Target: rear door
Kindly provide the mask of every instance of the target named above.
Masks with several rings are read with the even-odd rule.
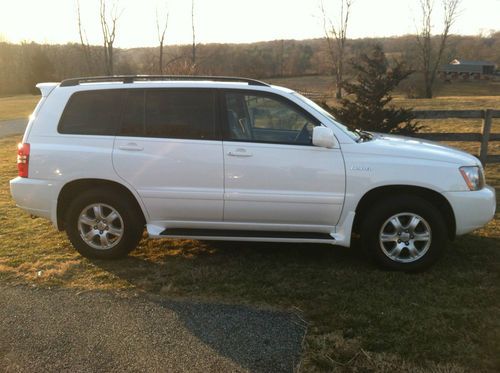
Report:
[[[155,89],[129,89],[120,130],[114,144],[113,159],[116,172],[137,190],[145,205],[152,221],[159,223],[194,221],[221,221],[223,213],[223,168],[222,145],[216,126],[216,100],[215,91],[208,89]]]
[[[329,149],[312,146],[312,131],[315,126],[322,125],[317,120],[297,105],[285,98],[274,94],[245,91],[227,90],[222,101],[226,118],[224,138],[225,190],[224,221],[254,224],[255,229],[277,230],[295,227],[305,231],[330,232],[337,223],[343,206],[345,187],[345,175],[343,158],[340,149]]]

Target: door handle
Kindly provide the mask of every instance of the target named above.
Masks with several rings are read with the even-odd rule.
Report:
[[[242,157],[250,157],[253,155],[245,150],[247,149],[244,149],[240,148],[234,151],[230,151],[226,154],[228,154],[228,156]]]
[[[120,150],[131,151],[141,151],[145,149],[141,146],[135,143],[129,143],[125,145],[120,145],[119,148]]]

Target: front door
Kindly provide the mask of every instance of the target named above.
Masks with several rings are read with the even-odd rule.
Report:
[[[224,221],[229,222],[247,223],[255,229],[278,230],[287,230],[318,231],[331,232],[339,219],[343,205],[345,189],[345,175],[343,158],[340,149],[329,149],[312,146],[312,131],[314,127],[321,124],[307,112],[287,99],[277,95],[252,91],[228,91],[224,93],[223,106],[227,118],[223,145],[225,170]]]

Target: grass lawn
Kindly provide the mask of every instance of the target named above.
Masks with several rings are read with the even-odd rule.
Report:
[[[451,83],[442,83],[438,84],[434,91],[436,98],[447,97],[466,97],[470,98],[473,96],[500,96],[500,81],[455,81]],[[313,76],[306,76],[265,79],[265,81],[275,85],[284,86],[296,90],[311,92],[317,92],[329,95],[334,94],[335,84],[334,76],[327,76],[315,75]],[[403,92],[396,91],[395,96],[404,97]]]
[[[128,259],[116,261],[87,260],[75,253],[64,234],[56,231],[48,222],[41,219],[33,220],[13,205],[8,188],[8,180],[16,175],[15,146],[20,137],[0,138],[0,282],[14,284],[21,283],[36,286],[62,286],[83,289],[130,289],[172,297],[190,297],[228,303],[244,303],[293,310],[309,324],[299,371],[422,371],[447,372],[500,371],[500,215],[483,229],[459,238],[450,245],[443,259],[427,272],[415,275],[382,271],[367,262],[356,245],[350,249],[323,245],[201,242],[186,240],[144,240]],[[500,189],[500,164],[487,166],[488,183]],[[471,123],[461,123],[461,130],[470,130]],[[475,145],[463,143],[464,148],[471,150]],[[464,102],[472,102],[475,98],[463,97]]]
[[[40,99],[40,96],[34,95],[21,95],[19,96],[0,97],[0,120],[5,120],[23,118],[27,118],[33,111],[36,105]]]

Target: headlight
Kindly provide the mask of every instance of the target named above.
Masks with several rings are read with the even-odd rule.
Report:
[[[485,183],[482,169],[478,166],[464,166],[459,168],[460,172],[462,175],[468,187],[472,191],[479,190],[483,188]]]

